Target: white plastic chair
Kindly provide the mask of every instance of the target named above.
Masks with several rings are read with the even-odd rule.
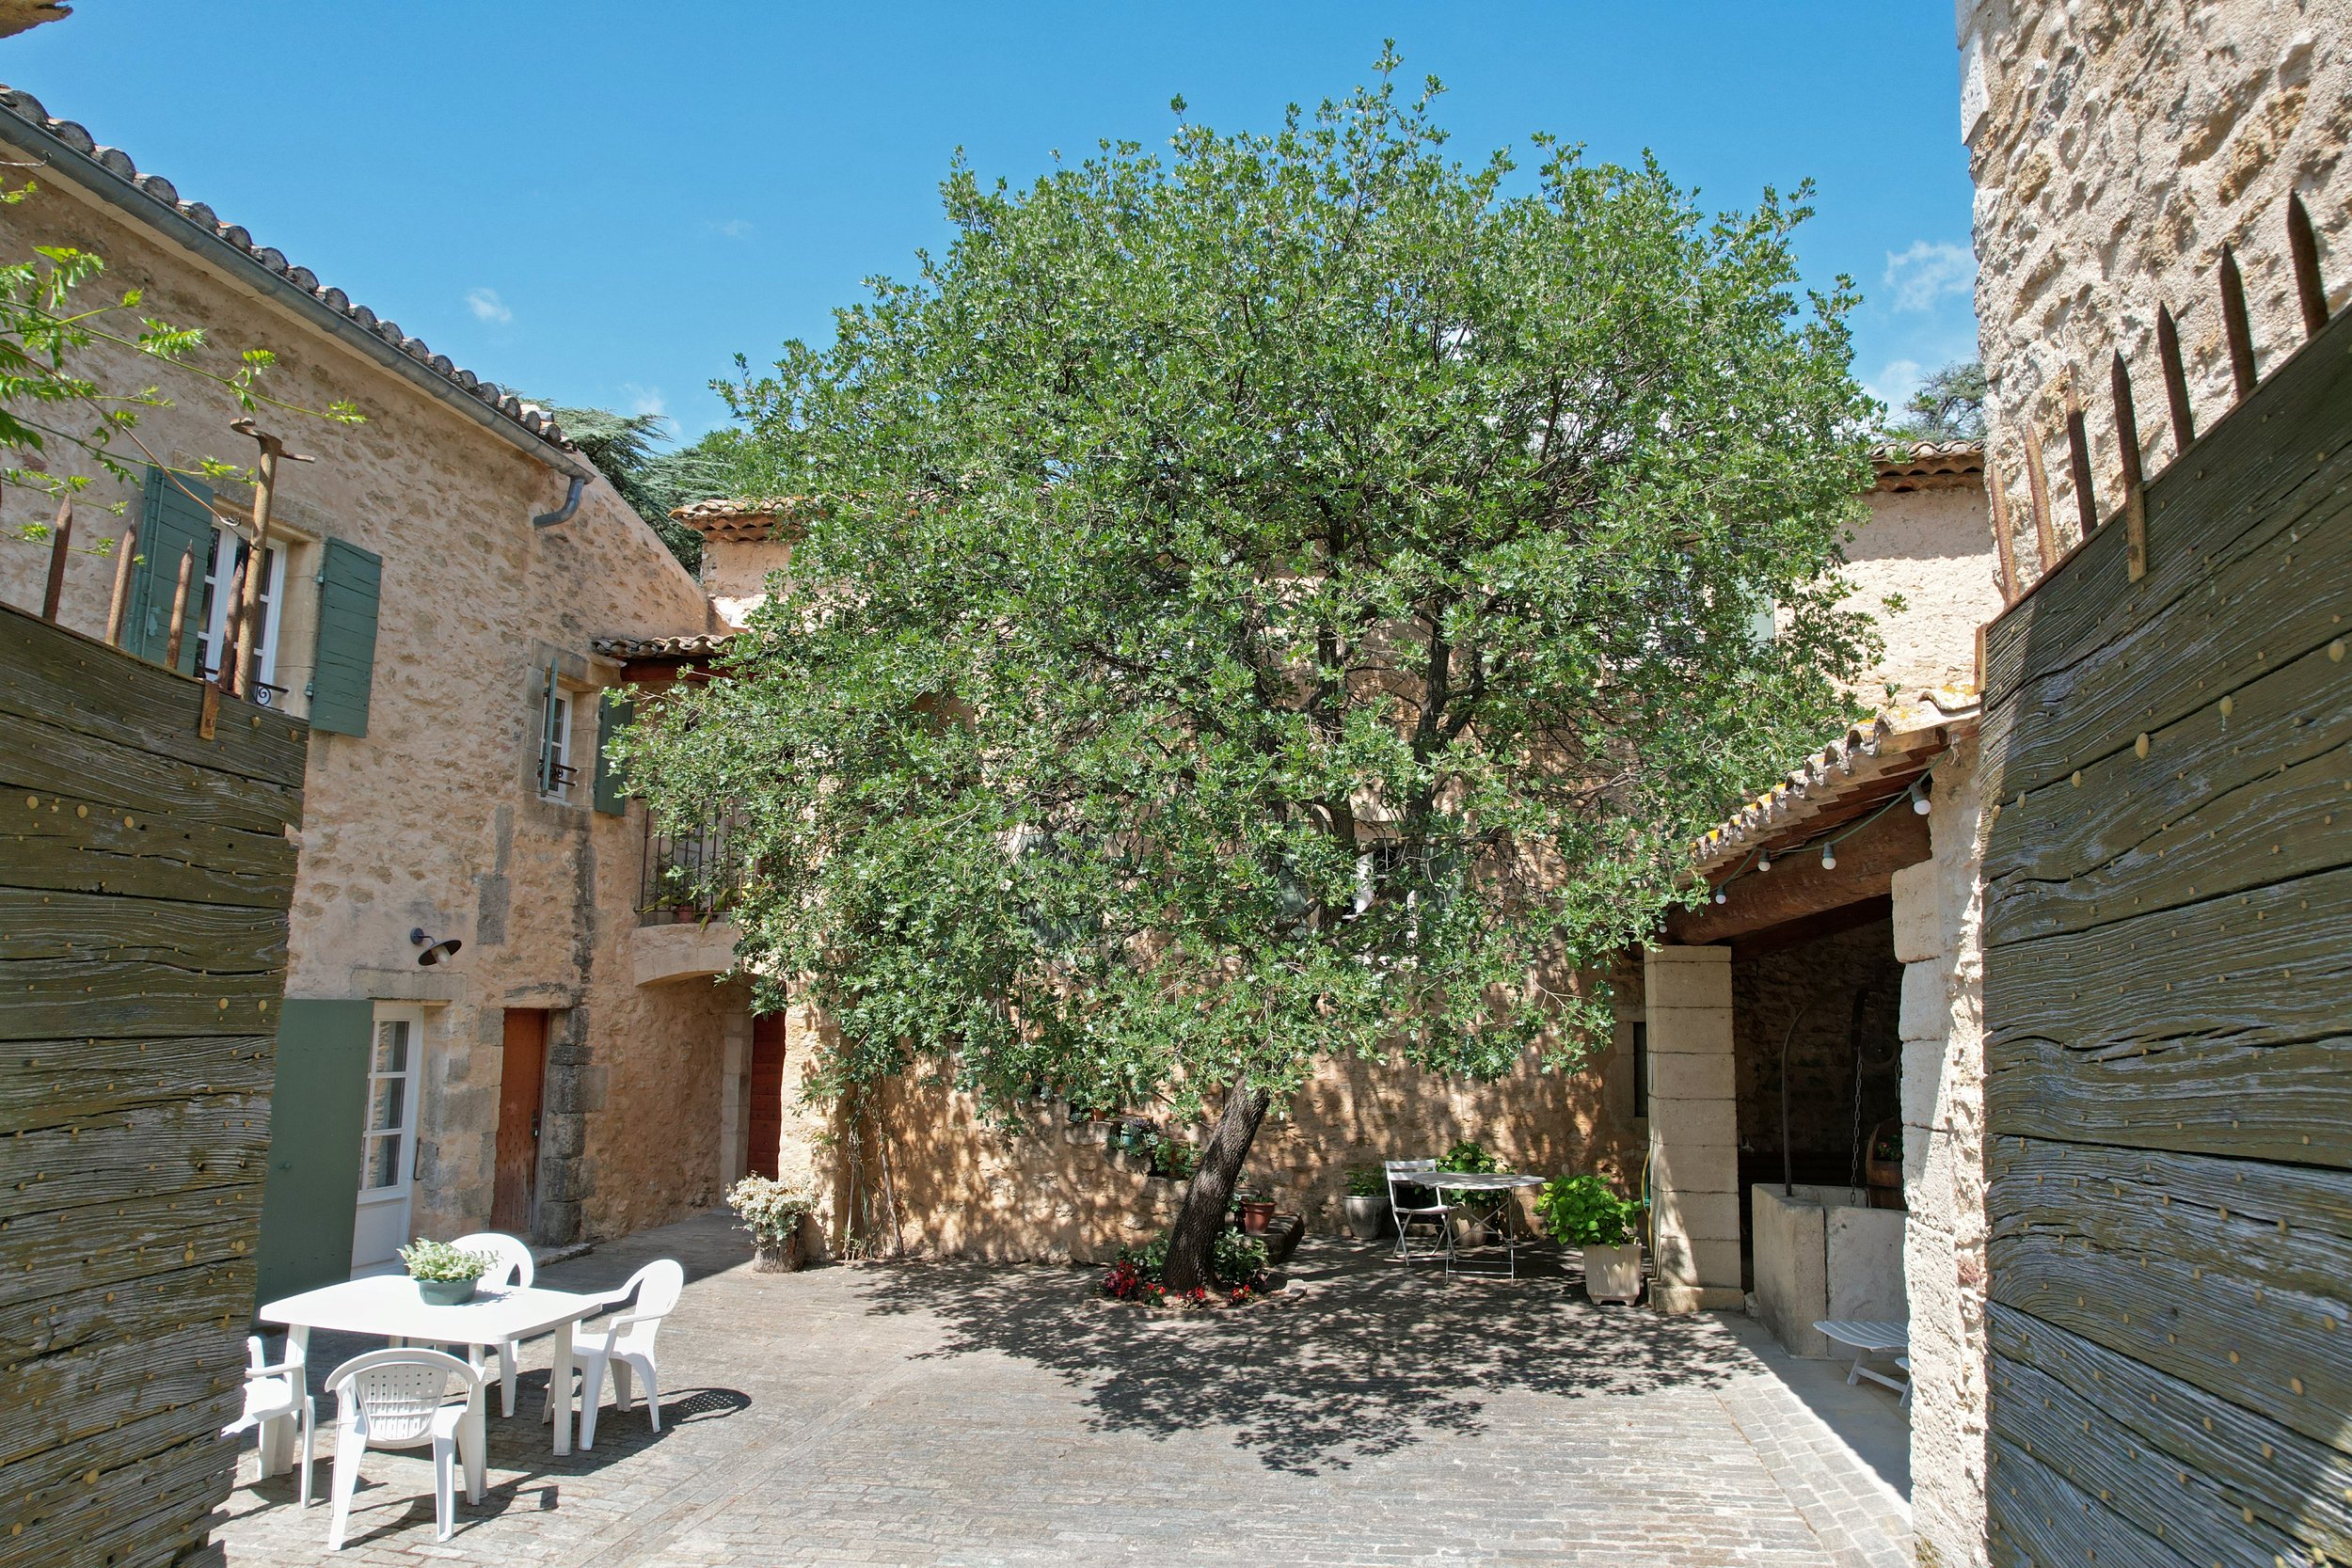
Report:
[[[327,1386],[339,1399],[328,1551],[342,1548],[361,1455],[366,1449],[432,1447],[437,1541],[448,1541],[453,1533],[455,1465],[463,1459],[469,1502],[480,1502],[485,1478],[484,1374],[456,1357],[438,1351],[405,1347],[367,1353],[343,1363],[330,1376]],[[453,1381],[466,1394],[464,1404],[448,1403]]]
[[[458,1238],[452,1245],[460,1250],[491,1254],[499,1260],[479,1283],[485,1288],[530,1287],[535,1276],[535,1265],[528,1243],[505,1233],[481,1232]],[[518,1340],[509,1339],[491,1346],[467,1346],[467,1357],[478,1372],[485,1370],[490,1354],[496,1354],[501,1391],[501,1415],[513,1418],[516,1405]]]
[[[581,1332],[575,1337],[575,1356],[581,1372],[581,1404],[578,1446],[582,1451],[592,1449],[606,1373],[610,1371],[617,1411],[626,1411],[631,1400],[631,1373],[643,1381],[644,1401],[653,1432],[660,1431],[660,1396],[654,1339],[660,1322],[676,1307],[685,1282],[682,1266],[675,1260],[660,1259],[639,1270],[623,1289],[608,1298],[617,1301],[634,1293],[634,1305],[604,1332]]]
[[[251,1429],[260,1433],[261,1472],[266,1476],[283,1451],[289,1432],[278,1422],[294,1423],[298,1428],[301,1449],[298,1477],[299,1505],[307,1508],[311,1501],[315,1405],[305,1386],[305,1354],[289,1340],[287,1360],[267,1364],[262,1338],[247,1336],[248,1357],[241,1418],[221,1430],[221,1437],[232,1437]]]
[[[1436,1224],[1441,1240],[1442,1251],[1450,1274],[1454,1258],[1453,1214],[1454,1206],[1446,1202],[1442,1192],[1428,1186],[1422,1179],[1438,1170],[1436,1159],[1384,1162],[1389,1199],[1397,1228],[1397,1257],[1409,1263],[1414,1255],[1408,1242],[1408,1228],[1413,1224]],[[1402,1188],[1415,1188],[1426,1193],[1428,1201],[1409,1204],[1399,1195]],[[1435,1250],[1426,1256],[1438,1256]]]

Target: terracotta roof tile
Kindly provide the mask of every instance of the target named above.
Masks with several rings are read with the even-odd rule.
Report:
[[[1873,448],[1872,456],[1877,472],[1876,490],[1892,492],[1982,486],[1985,465],[1984,443],[1976,440],[1923,441],[1886,444]]]
[[[734,542],[769,542],[780,532],[787,539],[799,538],[802,529],[801,519],[813,512],[818,502],[807,497],[749,497],[714,499],[691,502],[672,510],[671,518],[698,531],[706,540]]]
[[[656,638],[597,638],[591,641],[592,651],[608,657],[658,659],[717,656],[725,652],[735,634],[718,633]]]

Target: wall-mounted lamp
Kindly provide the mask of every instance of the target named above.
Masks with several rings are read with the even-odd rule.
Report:
[[[453,938],[431,941],[422,927],[412,928],[410,935],[411,944],[421,948],[417,960],[421,967],[434,966],[454,956],[462,947],[462,940]]]

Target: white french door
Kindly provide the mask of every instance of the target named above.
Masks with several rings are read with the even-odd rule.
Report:
[[[397,1249],[408,1242],[416,1152],[417,1104],[422,1073],[423,1013],[421,1007],[379,1004],[375,1010],[352,1256],[354,1276],[398,1269]]]

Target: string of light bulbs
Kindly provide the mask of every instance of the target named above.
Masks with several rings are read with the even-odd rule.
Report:
[[[1931,808],[1931,778],[1941,760],[1941,755],[1910,783],[1908,789],[1892,797],[1874,811],[1834,832],[1807,839],[1782,853],[1782,861],[1811,849],[1818,843],[1821,847],[1821,863],[1823,870],[1836,870],[1835,846],[1871,825],[1898,804],[1908,801],[1915,815],[1927,816]],[[1736,870],[1714,888],[1712,901],[1719,905],[1727,903],[1726,887],[1742,877],[1769,873],[1774,863],[1773,857],[1760,846],[1749,856],[1749,863]]]

